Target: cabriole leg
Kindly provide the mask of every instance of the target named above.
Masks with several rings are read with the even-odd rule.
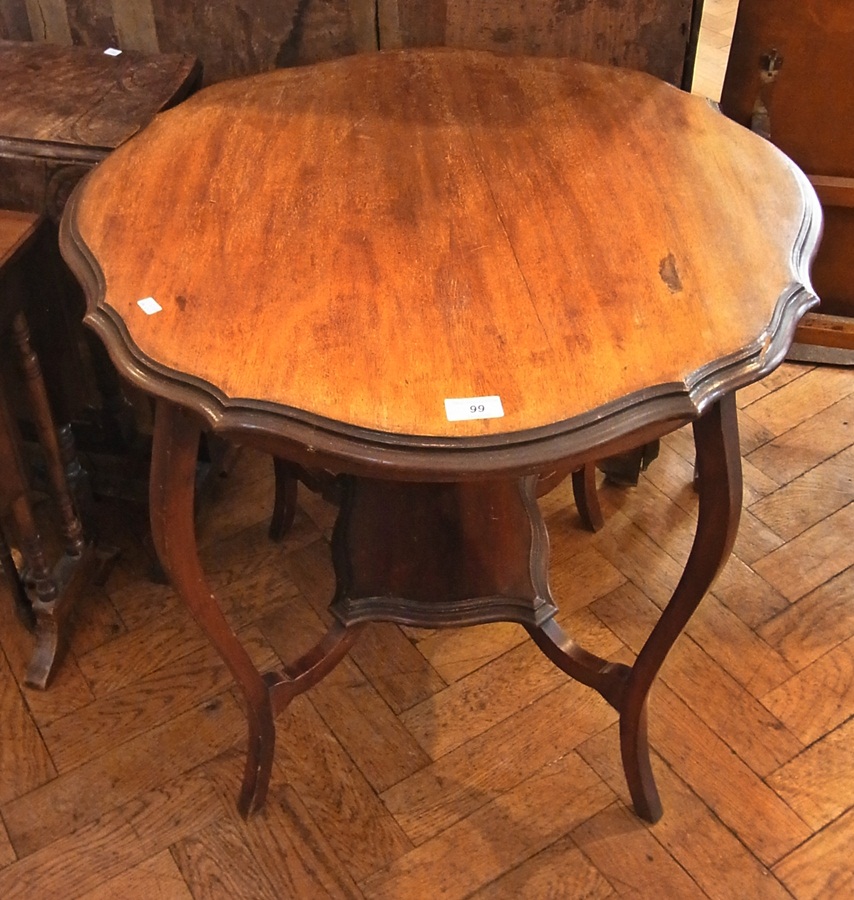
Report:
[[[735,398],[732,394],[722,399],[693,424],[697,458],[697,488],[699,495],[698,523],[693,544],[683,573],[673,595],[634,663],[619,704],[621,751],[625,773],[636,812],[642,818],[654,823],[662,816],[662,808],[651,770],[647,737],[646,710],[648,692],[667,654],[728,558],[736,537],[742,502],[742,479]]]
[[[193,511],[195,478],[200,429],[198,421],[184,410],[165,400],[157,400],[150,489],[150,510],[153,539],[159,559],[175,590],[186,604],[232,673],[246,701],[248,724],[248,744],[247,759],[238,807],[244,818],[264,803],[271,772],[275,738],[275,728],[269,691],[263,679],[229,625],[207,583],[198,558]]]

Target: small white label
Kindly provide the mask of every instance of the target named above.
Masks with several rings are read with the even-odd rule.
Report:
[[[138,306],[148,315],[151,315],[161,311],[162,309],[161,305],[152,297],[147,297],[137,301]]]
[[[110,56],[114,57],[118,56],[122,54],[122,50],[115,48],[111,47],[104,50],[104,54]]]
[[[487,396],[485,397],[459,398],[444,399],[447,421],[460,421],[504,417],[504,412],[500,396]]]

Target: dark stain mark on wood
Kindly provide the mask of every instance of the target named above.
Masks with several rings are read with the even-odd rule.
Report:
[[[677,293],[683,290],[683,286],[677,269],[675,257],[670,252],[666,257],[661,260],[659,267],[659,274],[662,280],[667,286],[671,293]]]
[[[182,295],[178,295],[176,298],[176,303],[179,309],[179,310],[183,312],[186,306],[187,301],[186,297]]]

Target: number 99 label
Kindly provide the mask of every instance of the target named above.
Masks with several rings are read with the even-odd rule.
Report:
[[[486,397],[458,398],[444,399],[447,421],[460,421],[504,417],[504,412],[500,397],[495,395]]]

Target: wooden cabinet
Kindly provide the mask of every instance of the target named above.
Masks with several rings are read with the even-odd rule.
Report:
[[[195,59],[185,55],[161,55],[150,57],[131,52],[110,57],[99,50],[65,47],[51,44],[0,40],[0,206],[48,213],[57,221],[71,188],[91,167],[145,125],[159,110],[182,99],[195,84],[200,70]]]
[[[854,350],[854,98],[850,72],[852,47],[854,43],[854,4],[849,0],[741,0],[721,102],[725,114],[748,126],[753,120],[765,125],[770,139],[794,160],[812,179],[824,207],[825,227],[822,243],[813,268],[814,287],[822,300],[819,313],[832,319],[811,316],[798,338]]]
[[[28,312],[58,420],[74,423],[77,436],[89,434],[88,444],[102,446],[108,432],[120,431],[109,408],[116,412],[125,402],[100,347],[89,341],[81,326],[82,302],[78,287],[59,258],[55,227],[71,190],[90,169],[151,120],[159,110],[183,98],[198,83],[199,63],[188,55],[146,55],[130,52],[114,57],[93,49],[33,42],[0,40],[0,208],[47,214],[49,220],[38,242],[37,263],[30,266],[31,294],[39,299]]]

